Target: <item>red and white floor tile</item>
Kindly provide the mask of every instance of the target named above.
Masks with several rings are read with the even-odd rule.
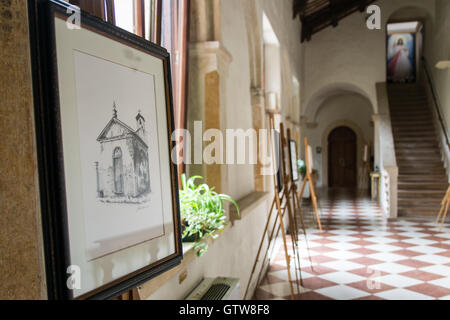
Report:
[[[291,272],[294,282],[295,300],[365,300],[369,299],[406,300],[424,300],[435,299],[450,300],[450,227],[447,223],[442,230],[434,222],[432,218],[403,218],[390,222],[385,218],[377,204],[366,198],[352,199],[336,198],[321,201],[321,218],[323,226],[323,233],[311,227],[307,231],[307,239],[303,235],[299,240],[301,273],[303,281],[301,286],[296,286],[295,277],[296,268],[294,259],[291,260]],[[267,275],[255,292],[255,299],[291,299],[290,288],[283,247],[279,238]]]

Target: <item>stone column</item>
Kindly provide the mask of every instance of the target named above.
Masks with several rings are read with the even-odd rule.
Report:
[[[263,168],[263,164],[261,162],[260,155],[263,156],[262,153],[269,150],[262,150],[260,145],[260,141],[259,130],[266,129],[265,122],[265,116],[266,118],[264,103],[264,94],[262,88],[251,88],[252,117],[253,123],[253,129],[255,129],[258,134],[257,143],[257,149],[258,161],[254,168],[255,191],[262,192],[266,192],[268,187],[267,186],[267,177],[261,174]]]
[[[201,161],[199,153],[203,150],[204,142],[201,143],[202,148],[200,148],[200,136],[194,137],[194,121],[202,121],[202,130],[215,129],[223,130],[225,123],[225,97],[228,66],[232,59],[230,53],[223,47],[219,41],[205,41],[190,44],[189,85],[188,114],[187,128],[191,134],[193,150],[192,159],[195,162],[187,167],[189,175],[199,175],[203,176],[208,184],[215,187],[217,192],[221,192],[226,189],[226,167],[219,164],[206,165]],[[200,134],[198,125],[195,133]],[[219,157],[225,161],[223,154]]]

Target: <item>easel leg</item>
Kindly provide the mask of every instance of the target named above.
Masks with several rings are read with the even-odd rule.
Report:
[[[442,220],[440,230],[442,231],[447,215],[449,208],[450,201],[447,201],[447,202],[444,215]]]
[[[290,220],[290,229],[292,245],[292,249],[295,257],[296,273],[296,278],[297,290],[299,294],[301,293],[299,285],[298,280],[300,280],[300,285],[304,286],[303,285],[303,280],[302,276],[298,245],[298,228],[296,219],[295,214],[295,194],[293,198],[293,202],[294,206],[291,208],[290,197],[292,195],[293,185],[290,186],[286,184],[285,186],[286,194],[286,205],[288,209]]]
[[[307,181],[307,178],[305,178],[302,183],[302,185],[300,191],[298,195],[297,200],[299,204],[299,208],[300,206],[300,205],[303,195],[306,185]]]
[[[442,215],[444,211],[445,206],[445,202],[449,202],[448,201],[444,201],[441,206],[441,208],[438,215],[435,223],[438,224]]]
[[[268,228],[275,204],[275,198],[272,203],[271,207],[266,223],[264,230],[259,247],[257,253],[252,269],[251,273],[246,289],[244,296],[244,300],[246,299],[253,275],[255,271],[258,261],[259,263],[259,258],[263,243],[264,243],[265,236],[267,233]]]
[[[441,209],[436,220],[436,223],[439,223],[440,218],[444,211],[445,205],[447,203],[450,201],[449,196],[450,198],[450,186],[447,190],[443,200],[442,199]]]
[[[277,230],[278,214],[275,217],[275,220],[273,224],[272,230],[269,236],[269,240],[264,256],[263,260],[262,258],[263,264],[266,260],[268,255],[271,256],[269,253],[271,246],[273,249],[272,242],[273,238],[274,240],[274,235],[276,240],[277,236],[278,237],[280,230],[280,229],[279,225]],[[257,282],[259,285],[261,278],[262,273],[264,266],[264,265],[262,265],[260,271],[258,275]],[[286,210],[284,209],[282,213],[283,219]],[[275,231],[276,229],[277,231],[275,235]]]
[[[321,221],[320,220],[318,208],[316,193],[314,187],[312,183],[312,181],[310,181],[310,188],[311,190],[312,200],[315,212],[316,217],[316,221],[318,225],[320,231],[322,231]]]
[[[290,286],[291,295],[292,301],[294,298],[294,292],[292,282],[290,266],[290,258],[287,245],[286,238],[286,232],[283,220],[280,201],[279,197],[277,192],[276,197],[276,202],[278,213],[283,241],[283,242],[285,253],[286,262],[288,274],[288,278]]]

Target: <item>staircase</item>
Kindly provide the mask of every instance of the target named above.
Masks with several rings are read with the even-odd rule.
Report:
[[[435,130],[432,111],[428,105],[426,93],[423,87],[407,84],[389,84],[388,88],[391,117],[395,146],[397,162],[399,168],[398,189],[398,216],[437,215],[440,209],[440,205],[448,186],[448,180],[440,152],[437,135]]]

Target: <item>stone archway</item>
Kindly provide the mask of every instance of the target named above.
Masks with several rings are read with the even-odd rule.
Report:
[[[362,88],[350,83],[334,83],[332,84],[326,85],[321,88],[314,93],[309,100],[306,105],[305,111],[302,113],[303,118],[312,123],[315,121],[319,109],[326,100],[331,97],[334,96],[346,94],[356,94],[366,99],[372,108],[374,114],[378,113],[377,112],[376,106],[372,103],[369,94]]]

